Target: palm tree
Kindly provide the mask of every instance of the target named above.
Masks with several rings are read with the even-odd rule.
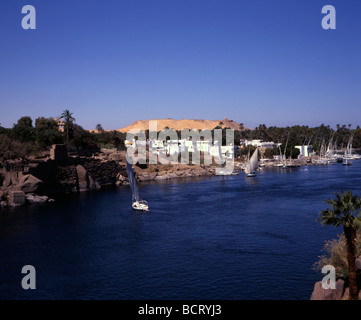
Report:
[[[102,126],[100,123],[96,125],[96,129],[98,133],[102,133],[104,131]]]
[[[329,199],[325,202],[331,205],[332,209],[327,209],[322,211],[317,221],[321,221],[323,225],[332,224],[330,225],[338,226],[342,224],[346,240],[346,242],[349,282],[350,300],[358,300],[358,291],[356,279],[356,268],[355,264],[356,254],[356,247],[355,243],[356,231],[361,225],[361,199],[355,195],[353,195],[351,191],[346,191],[341,194],[335,193],[336,199]]]
[[[69,147],[69,132],[70,126],[76,119],[72,116],[73,114],[67,109],[65,110],[64,110],[60,117],[62,119],[64,119],[66,129],[67,137],[67,147]]]

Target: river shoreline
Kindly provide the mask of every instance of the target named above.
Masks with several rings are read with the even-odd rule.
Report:
[[[70,156],[65,159],[57,160],[46,158],[31,161],[25,165],[9,171],[4,167],[0,173],[0,208],[18,206],[26,204],[42,203],[54,201],[51,197],[56,194],[76,193],[103,189],[112,186],[125,186],[129,184],[126,167],[125,151],[121,152],[106,152],[91,156]],[[149,181],[162,181],[180,178],[187,178],[218,175],[215,170],[221,166],[216,164],[208,165],[187,164],[175,163],[176,164],[132,165],[138,183]],[[288,160],[284,169],[308,166],[321,165],[315,158]],[[237,158],[234,162],[233,174],[239,174],[243,172],[245,165],[244,159]],[[284,164],[275,160],[265,159],[259,169],[276,167],[280,167]]]

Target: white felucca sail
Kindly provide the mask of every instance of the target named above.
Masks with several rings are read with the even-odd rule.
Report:
[[[127,162],[127,170],[129,182],[132,192],[132,208],[136,210],[144,211],[148,211],[149,210],[148,203],[144,200],[142,200],[138,189],[137,183],[135,179],[133,168],[128,159],[128,154],[126,158]]]
[[[249,159],[248,159],[245,171],[248,177],[252,177],[256,176],[256,171],[258,167],[258,149],[256,149],[252,155],[253,156]]]

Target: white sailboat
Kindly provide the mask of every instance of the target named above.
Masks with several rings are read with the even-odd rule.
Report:
[[[135,179],[134,172],[132,166],[129,162],[127,156],[127,169],[128,177],[130,185],[132,192],[132,207],[134,210],[145,211],[149,211],[149,207],[147,201],[141,199],[136,180]]]
[[[326,157],[326,148],[325,144],[324,139],[322,139],[321,146],[320,148],[318,160],[317,159],[316,164],[321,165],[327,165],[328,163],[328,159]]]
[[[342,163],[344,165],[352,165],[352,145],[353,135],[351,135],[350,139],[347,145],[344,155]]]
[[[263,155],[261,155],[260,163],[259,164],[260,169],[261,168],[265,167],[265,165]]]
[[[326,153],[326,158],[328,163],[333,165],[337,163],[337,160],[335,152],[336,148],[335,146],[336,142],[334,144],[333,141],[334,133],[333,133],[328,145]]]
[[[287,147],[289,138],[289,135],[288,135],[286,143],[284,150],[284,153],[282,159],[283,159],[283,163],[282,168],[285,169],[289,166],[287,164],[286,151]]]
[[[284,162],[282,152],[280,144],[279,147],[278,145],[280,153],[278,162],[275,165],[274,163],[274,167],[282,167],[284,166]]]
[[[248,159],[245,170],[247,177],[255,177],[256,175],[256,171],[258,167],[258,149],[256,149],[252,155],[252,156],[250,159],[248,154]]]
[[[218,145],[219,157],[221,165],[221,168],[217,168],[215,173],[217,176],[230,175],[234,175],[238,174],[233,172],[233,167],[232,169],[228,168],[225,166],[226,162],[224,161],[222,152],[221,147],[221,145]]]
[[[345,165],[352,165],[352,161],[351,161],[352,159],[350,155],[350,149],[349,144],[346,149],[342,160],[342,164]]]
[[[345,151],[345,152],[342,162],[343,165],[352,165],[351,159],[350,158],[346,150]]]

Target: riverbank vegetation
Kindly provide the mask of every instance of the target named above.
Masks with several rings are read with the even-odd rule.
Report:
[[[32,156],[39,156],[43,151],[48,151],[53,144],[67,144],[70,151],[80,151],[85,150],[96,151],[103,147],[108,148],[116,148],[120,150],[125,150],[124,142],[126,134],[115,131],[109,131],[91,132],[75,122],[75,119],[69,110],[64,110],[63,115],[65,125],[63,130],[59,127],[59,123],[53,118],[37,117],[34,123],[30,116],[21,117],[12,128],[5,128],[0,126],[0,161],[16,159],[23,159]]]
[[[314,263],[313,268],[316,272],[321,272],[322,268],[327,265],[331,265],[335,267],[336,275],[337,278],[346,278],[348,275],[348,267],[347,258],[346,239],[344,233],[338,235],[336,239],[326,241],[323,250],[323,254],[319,256],[319,260]],[[356,235],[355,241],[356,253],[356,257],[361,256],[361,230],[357,230]]]
[[[326,248],[330,254],[330,258],[322,259],[323,263],[326,261],[335,268],[337,266],[339,274],[347,275],[350,294],[350,300],[358,300],[358,292],[356,266],[355,264],[356,258],[360,255],[359,248],[360,244],[357,240],[357,233],[361,226],[361,199],[350,191],[345,191],[341,193],[343,194],[335,193],[335,199],[329,199],[325,202],[331,207],[320,212],[318,220],[324,225],[342,226],[344,232],[342,237],[341,237],[333,243],[329,243]]]
[[[110,149],[125,150],[126,133],[120,132],[115,130],[111,131],[103,129],[99,122],[94,130],[85,130],[82,126],[75,122],[75,118],[70,110],[64,110],[60,118],[64,121],[62,131],[59,125],[59,119],[39,117],[34,121],[28,116],[21,117],[11,128],[0,127],[0,161],[15,159],[23,159],[30,156],[35,156],[50,149],[52,144],[67,144],[70,151],[76,151],[87,150],[94,151],[104,148]],[[272,141],[276,143],[282,143],[281,147],[282,153],[286,147],[286,157],[297,158],[299,151],[294,147],[298,145],[311,144],[314,152],[318,152],[323,143],[327,144],[332,139],[338,148],[344,148],[353,135],[353,149],[361,148],[361,130],[358,125],[354,130],[350,125],[337,125],[336,130],[325,124],[313,128],[306,126],[278,127],[274,126],[268,127],[262,123],[253,130],[247,129],[240,123],[240,131],[234,131],[234,145],[239,147],[241,140],[259,139],[265,141]],[[266,149],[264,157],[269,158],[279,154],[279,148]],[[223,128],[222,143],[226,144],[226,128]],[[246,155],[249,148],[238,150],[239,155]],[[179,139],[182,132],[177,131]],[[146,136],[149,137],[149,131],[146,131]],[[220,125],[214,129],[220,129]]]

